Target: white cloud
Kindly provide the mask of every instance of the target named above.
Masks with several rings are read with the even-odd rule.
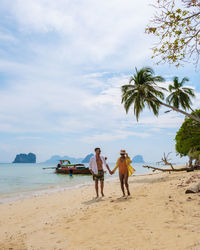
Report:
[[[199,92],[195,92],[195,98],[193,102],[193,106],[194,104],[193,109],[199,109],[200,107],[200,93]]]
[[[150,136],[150,134],[146,133],[140,133],[128,131],[118,130],[114,131],[110,132],[112,133],[102,133],[94,134],[90,136],[85,136],[81,138],[81,142],[82,141],[86,143],[98,143],[111,141],[115,141],[121,139],[126,139],[128,137],[135,136],[145,138]]]
[[[149,6],[150,0],[132,2],[132,0],[127,0],[123,2],[119,0],[102,1],[82,0],[83,1],[60,0],[56,1],[52,0],[18,0],[14,1],[8,0],[4,0],[2,4],[6,10],[11,16],[13,20],[17,24],[21,34],[25,34],[29,36],[36,34],[46,34],[48,37],[45,43],[39,43],[35,44],[30,40],[29,45],[32,50],[40,55],[42,54],[52,58],[59,58],[68,62],[68,64],[75,65],[80,64],[84,66],[91,67],[91,63],[103,68],[121,68],[130,67],[135,63],[141,62],[150,53],[148,42],[148,37],[144,33],[145,26],[152,13],[152,7]],[[57,36],[57,44],[52,46],[51,40],[55,42]]]
[[[19,140],[23,140],[21,141],[28,140],[32,140],[30,141],[35,140],[40,140],[43,138],[40,136],[17,136],[16,139]]]
[[[161,114],[157,117],[153,116],[143,117],[140,119],[140,123],[143,125],[153,128],[161,128],[159,129],[166,128],[176,128],[180,127],[180,126],[184,120],[185,117],[175,112],[171,112],[167,114]]]
[[[8,32],[0,30],[0,39],[1,43],[4,42],[9,43],[7,42],[16,43],[18,41],[13,35]]]
[[[0,92],[0,98],[1,102],[0,111],[0,131],[20,133],[27,132],[40,133],[47,132],[75,133],[77,134],[86,132],[92,129],[96,131],[108,130],[110,134],[119,128],[125,131],[136,126],[150,126],[153,128],[174,128],[180,125],[184,118],[177,115],[176,113],[162,114],[157,118],[145,111],[141,116],[138,124],[136,121],[132,111],[127,116],[121,102],[121,92],[119,86],[129,79],[126,75],[117,76],[106,79],[98,80],[105,89],[94,92],[88,89],[77,87],[73,83],[59,83],[55,84],[51,82],[39,82],[35,83],[36,80],[32,82],[17,82],[8,89]],[[114,135],[112,138],[116,138]]]

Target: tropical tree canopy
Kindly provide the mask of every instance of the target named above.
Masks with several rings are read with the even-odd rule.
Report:
[[[197,66],[198,62],[200,53],[200,42],[199,44],[200,36],[200,0],[157,0],[155,6],[155,12],[154,16],[149,24],[146,29],[146,33],[155,35],[159,40],[157,44],[153,48],[153,58],[156,57],[162,58],[157,63],[164,61],[164,62],[173,63],[177,66],[182,62],[186,60],[189,61],[193,61]]]
[[[193,89],[185,87],[183,87],[184,83],[189,81],[189,79],[185,77],[179,82],[179,81],[178,77],[174,77],[173,80],[173,84],[170,84],[168,88],[170,94],[166,99],[167,103],[172,104],[174,107],[179,108],[183,108],[184,110],[191,109],[192,102],[190,98],[196,97],[195,96]]]
[[[176,151],[180,156],[195,155],[196,151],[199,155],[200,153],[200,123],[197,122],[190,118],[186,118],[185,120],[178,131],[175,138],[176,144],[175,146],[176,150]],[[200,110],[196,110],[195,113],[200,116]]]
[[[140,70],[136,70],[135,74],[131,78],[128,84],[121,86],[122,94],[122,102],[127,113],[132,106],[137,120],[138,121],[140,115],[146,106],[153,111],[154,115],[158,116],[159,112],[161,106],[165,106],[171,110],[174,110],[192,118],[200,123],[200,117],[195,114],[193,115],[184,111],[184,110],[191,109],[191,98],[194,97],[194,93],[192,89],[183,87],[184,82],[188,80],[187,78],[183,78],[181,82],[178,81],[178,76],[174,78],[173,84],[170,84],[168,90],[157,85],[158,82],[163,82],[164,78],[160,76],[155,76],[153,69],[149,67],[145,67]],[[163,91],[167,91],[171,94],[166,98],[166,102],[163,101],[165,96]]]
[[[150,110],[151,109],[156,116],[158,115],[160,106],[161,105],[158,99],[158,98],[163,99],[164,99],[164,95],[162,91],[164,89],[159,87],[156,83],[159,82],[163,82],[164,78],[160,76],[154,76],[154,72],[152,68],[148,67],[145,67],[138,71],[136,67],[136,72],[131,78],[129,82],[129,84],[125,85],[122,86],[122,103],[124,103],[124,107],[127,113],[132,105],[133,105],[135,115],[137,120],[139,119],[139,116],[145,107],[146,104]],[[135,84],[130,84],[133,82]]]

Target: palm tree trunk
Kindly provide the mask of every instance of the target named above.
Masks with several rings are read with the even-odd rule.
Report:
[[[159,101],[161,105],[162,105],[171,109],[180,113],[184,114],[184,115],[189,117],[194,120],[198,122],[200,122],[200,118],[199,118],[184,111],[170,105],[162,102],[160,101]]]

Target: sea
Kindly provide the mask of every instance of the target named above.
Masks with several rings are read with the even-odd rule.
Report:
[[[4,163],[0,163],[0,203],[10,202],[21,199],[37,196],[47,193],[52,193],[61,190],[76,188],[86,185],[92,185],[93,183],[92,177],[88,175],[72,175],[72,176],[61,174],[56,174],[55,171],[56,164],[34,163],[36,164]],[[142,167],[143,164],[133,164],[133,166],[136,170],[135,175],[144,174],[152,172],[151,170],[148,170]],[[114,175],[110,175],[108,172],[105,176],[105,181],[109,181],[118,178],[118,171]],[[116,163],[109,163],[110,168],[113,169],[115,164]],[[155,165],[155,163],[144,163],[147,165]],[[89,166],[86,163],[85,166]]]

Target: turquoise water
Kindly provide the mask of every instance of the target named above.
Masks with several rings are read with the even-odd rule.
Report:
[[[57,190],[68,188],[73,188],[93,183],[91,176],[87,176],[76,175],[72,176],[59,174],[55,174],[55,169],[48,169],[44,170],[43,168],[50,167],[55,167],[56,164],[14,164],[0,164],[0,202],[11,199],[19,199],[33,195],[38,195],[43,192],[53,192]],[[141,166],[142,164],[133,165],[136,170],[136,174],[141,174],[149,172]],[[113,178],[117,178],[118,174],[116,171],[115,175],[106,174],[105,179],[110,180]],[[114,163],[110,163],[109,165],[112,170],[114,166]]]

